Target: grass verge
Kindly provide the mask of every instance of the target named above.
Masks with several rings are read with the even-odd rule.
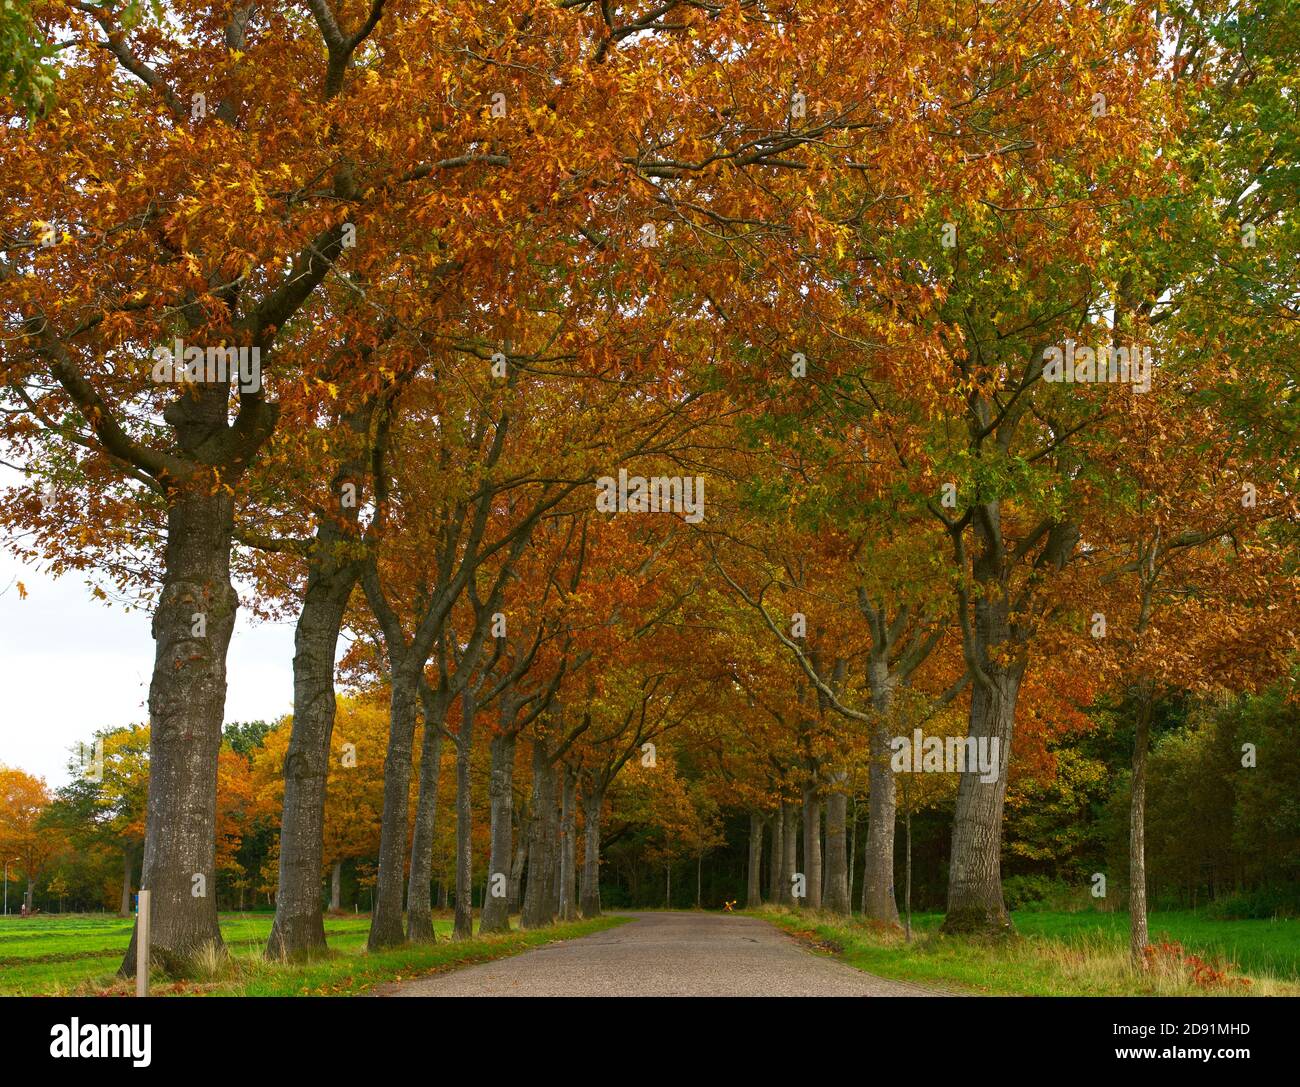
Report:
[[[1137,970],[1129,963],[1126,931],[1110,927],[1052,926],[1040,918],[1037,930],[1002,939],[944,936],[937,931],[939,916],[915,919],[913,941],[906,942],[901,930],[870,921],[768,907],[748,914],[772,922],[814,949],[881,977],[905,981],[951,993],[977,995],[1300,995],[1297,980],[1260,971],[1244,974],[1234,964],[1212,950],[1197,953],[1160,938],[1158,927],[1152,924],[1153,941],[1159,946],[1149,969]]]
[[[369,918],[364,916],[325,919],[331,950],[327,956],[302,964],[270,963],[261,957],[271,922],[270,914],[222,914],[221,924],[229,955],[224,961],[213,961],[198,979],[176,982],[157,979],[150,988],[154,995],[215,995],[232,996],[355,995],[369,993],[380,985],[435,974],[462,966],[512,955],[550,942],[583,936],[624,923],[628,918],[610,917],[560,924],[537,930],[518,930],[456,942],[450,941],[451,920],[436,919],[437,943],[406,945],[372,954],[365,950]],[[130,935],[130,919],[85,917],[24,922],[23,930],[0,925],[0,995],[126,995],[134,992],[134,983],[114,976]]]

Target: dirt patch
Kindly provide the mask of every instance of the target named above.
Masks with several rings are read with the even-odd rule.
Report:
[[[823,935],[814,930],[785,928],[784,931],[802,945],[812,950],[827,954],[842,954],[845,950],[845,945],[834,939]]]

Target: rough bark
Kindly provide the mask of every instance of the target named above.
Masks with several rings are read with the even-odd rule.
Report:
[[[404,943],[403,916],[403,897],[409,826],[408,813],[413,741],[416,724],[417,690],[420,669],[413,661],[405,661],[402,666],[391,670],[389,739],[384,767],[384,792],[379,861],[368,947],[371,951]]]
[[[895,776],[890,765],[890,717],[897,677],[890,674],[886,647],[873,653],[867,667],[867,677],[877,721],[871,728],[870,743],[868,823],[864,860],[862,911],[865,917],[895,925],[899,919],[894,883],[894,849],[897,809]]]
[[[1013,927],[1002,896],[1000,869],[1001,830],[1008,764],[1021,669],[993,669],[988,686],[977,684],[973,692],[968,735],[978,739],[998,738],[1000,748],[998,774],[993,782],[982,781],[978,772],[961,774],[954,816],[947,911],[942,930],[947,933],[1009,934]]]
[[[489,800],[490,808],[490,849],[487,888],[481,911],[480,932],[509,932],[510,889],[512,850],[513,772],[517,738],[512,732],[494,734],[490,744]],[[505,883],[499,896],[493,892],[497,874],[504,877]]]
[[[561,921],[577,920],[578,915],[577,901],[576,830],[577,792],[577,774],[566,766],[563,775],[561,816],[559,830],[559,893],[557,914]]]
[[[580,911],[583,918],[592,918],[599,916],[601,912],[599,881],[601,838],[601,822],[604,799],[604,790],[590,790],[583,795],[584,831],[584,853],[580,894]]]
[[[308,580],[295,632],[294,681],[294,708],[290,740],[283,767],[284,792],[281,816],[279,866],[275,917],[266,950],[268,958],[301,960],[324,952],[327,948],[321,908],[320,875],[322,870],[324,822],[331,740],[336,712],[334,681],[336,651],[345,610],[358,576],[356,564],[338,561],[339,534],[332,524],[321,525],[309,563]]]
[[[432,915],[432,869],[445,717],[445,700],[426,684],[422,684],[420,692],[424,718],[418,799],[412,837],[410,864],[407,891],[407,939],[413,942],[433,942],[435,938]]]
[[[894,887],[894,849],[896,810],[896,780],[889,763],[890,754],[888,728],[881,726],[872,730],[869,788],[868,824],[864,860],[862,911],[865,917],[895,925],[899,918]]]
[[[1018,696],[1027,662],[1025,647],[1031,632],[1024,618],[1032,610],[1028,589],[1013,601],[1010,580],[1014,564],[1040,536],[1045,539],[1033,566],[1039,572],[1064,569],[1079,539],[1079,529],[1068,521],[1046,524],[1011,553],[1002,535],[998,501],[977,506],[973,520],[979,549],[970,566],[978,591],[958,590],[964,654],[973,685],[967,735],[979,744],[998,740],[999,754],[996,778],[990,782],[969,771],[961,775],[954,814],[947,911],[941,930],[947,933],[1007,934],[1014,930],[1001,893],[1000,854],[1003,810]],[[951,530],[959,559],[964,567],[966,562],[960,526]]]
[[[769,898],[772,903],[779,905],[785,905],[789,903],[788,884],[784,871],[785,860],[784,837],[784,819],[783,808],[779,807],[769,818],[772,842],[769,863]]]
[[[804,871],[806,881],[806,898],[804,903],[809,909],[817,910],[821,909],[822,891],[821,807],[821,800],[814,785],[804,789],[802,810]]]
[[[753,909],[762,905],[761,888],[761,873],[763,826],[763,820],[758,812],[750,812],[749,849],[748,858],[746,908]]]
[[[472,910],[472,804],[470,776],[475,705],[471,691],[467,688],[462,691],[462,722],[456,742],[457,754],[457,851],[455,915],[452,939],[465,940],[472,938],[473,917]]]
[[[846,832],[848,797],[843,791],[834,791],[828,796],[826,804],[826,833],[825,886],[822,907],[831,912],[848,915],[851,911],[847,841]]]
[[[509,912],[518,913],[522,906],[523,879],[528,855],[529,817],[526,805],[520,812],[517,843],[511,867],[509,893]]]
[[[151,731],[147,819],[141,887],[151,891],[151,962],[170,975],[187,974],[198,954],[225,952],[217,917],[215,857],[217,759],[221,741],[226,691],[226,656],[239,601],[228,577],[233,530],[233,498],[229,491],[198,489],[173,496],[167,512],[167,531],[162,588],[151,626],[157,649],[149,696]],[[135,929],[119,973],[135,975]]]
[[[539,739],[533,743],[532,762],[533,783],[532,812],[528,850],[528,867],[523,907],[521,915],[521,928],[535,928],[550,924],[554,919],[553,890],[555,883],[554,845],[556,833],[555,790],[555,771],[545,750],[544,742]]]
[[[792,878],[798,871],[798,860],[797,853],[800,817],[799,806],[790,802],[782,802],[784,864],[783,865],[783,876],[785,900],[790,905],[799,906],[804,904],[804,900],[796,900],[793,896]]]

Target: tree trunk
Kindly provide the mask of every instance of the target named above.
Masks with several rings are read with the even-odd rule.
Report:
[[[133,866],[133,850],[128,846],[123,848],[123,876],[119,915],[125,917],[131,915],[131,897]]]
[[[330,890],[330,911],[335,912],[341,911],[341,882],[342,860],[337,860],[332,864]]]
[[[418,797],[412,839],[407,894],[407,939],[413,942],[434,942],[435,936],[432,915],[432,882],[433,852],[437,820],[437,808],[446,707],[444,697],[425,683],[420,690],[424,720]]]
[[[702,909],[702,863],[703,855],[702,853],[697,856],[697,880],[695,906],[696,909]]]
[[[849,818],[849,823],[847,847],[847,880],[849,901],[851,905],[855,883],[856,848],[858,817],[858,805],[857,796],[854,795],[851,802],[851,810]]]
[[[550,803],[545,822],[545,832],[543,840],[543,872],[544,882],[541,888],[545,924],[553,924],[556,919],[559,901],[559,816],[557,778],[556,770],[552,765],[547,772]]]
[[[521,811],[518,832],[518,838],[510,873],[509,900],[509,912],[518,913],[522,906],[523,879],[528,855],[528,842],[530,822],[526,805]]]
[[[799,809],[796,804],[789,802],[782,802],[784,860],[783,865],[784,894],[786,903],[793,906],[803,905],[803,900],[798,900],[793,897],[793,886],[792,879],[798,870],[797,848],[798,844]]]
[[[821,807],[821,801],[813,785],[804,790],[802,811],[805,879],[806,893],[805,905],[814,910],[820,910],[822,895]]]
[[[225,951],[217,916],[215,860],[217,760],[221,742],[226,690],[226,656],[239,601],[228,576],[233,530],[233,496],[226,488],[199,489],[174,496],[167,511],[167,538],[161,594],[151,624],[157,650],[149,695],[151,730],[147,819],[141,887],[151,891],[151,961],[167,974],[183,975],[206,948],[224,956]],[[135,929],[119,974],[135,976]]]
[[[572,921],[578,918],[577,899],[576,833],[577,785],[576,773],[566,766],[564,772],[562,791],[562,810],[560,826],[560,848],[559,899],[558,916],[561,921]]]
[[[896,780],[889,762],[890,753],[888,727],[883,725],[873,729],[871,741],[871,758],[869,770],[869,806],[863,877],[862,912],[865,917],[891,924],[897,924],[899,919],[894,888],[894,847],[896,812]]]
[[[912,935],[912,851],[911,808],[909,791],[905,785],[905,939],[910,943]]]
[[[769,863],[769,900],[776,905],[785,905],[789,903],[788,882],[783,871],[785,863],[783,807],[779,807],[769,818],[772,842]]]
[[[955,806],[947,910],[941,931],[948,933],[1003,934],[1014,930],[1003,900],[1000,873],[1000,843],[1008,761],[1022,668],[999,669],[986,665],[991,686],[977,684],[973,692],[968,735],[985,742],[994,737],[999,740],[999,767],[994,782],[981,782],[979,772],[961,774]]]
[[[601,823],[604,795],[603,790],[596,789],[587,792],[583,797],[584,827],[585,837],[580,896],[580,911],[583,918],[592,918],[599,916],[601,911],[599,879],[600,875]]]
[[[980,547],[970,567],[975,581],[973,622],[963,624],[963,648],[973,683],[967,736],[980,744],[998,741],[998,757],[994,781],[982,781],[980,773],[967,771],[960,778],[954,816],[947,910],[941,932],[1004,935],[1014,930],[1002,896],[1000,858],[1003,812],[1017,701],[1027,662],[1022,647],[1026,636],[1012,610],[1023,611],[1026,604],[1012,604],[1011,572],[1015,559],[1002,536],[999,501],[984,503],[972,520]],[[1079,528],[1066,520],[1052,525],[1034,566],[1037,571],[1063,570],[1079,540]]]
[[[379,861],[368,946],[371,951],[402,944],[404,940],[403,919],[403,896],[408,839],[408,819],[413,740],[416,724],[417,684],[421,665],[413,661],[405,661],[391,670],[389,739],[384,770],[384,794]]]
[[[473,934],[472,893],[472,817],[470,776],[474,717],[474,699],[468,688],[462,691],[462,722],[457,741],[457,849],[456,894],[453,939],[468,940]]]
[[[509,732],[495,734],[490,745],[489,801],[490,805],[490,850],[487,890],[481,911],[480,932],[505,932],[510,930],[509,920],[512,865],[513,771],[516,747],[516,734]],[[500,883],[500,895],[495,889]]]
[[[544,740],[538,739],[533,742],[532,762],[533,782],[532,822],[530,827],[528,869],[521,921],[521,928],[535,928],[550,924],[554,919],[554,910],[551,892],[554,886],[554,845],[556,834],[555,791],[555,771],[545,750]]]
[[[359,573],[354,562],[339,562],[340,533],[332,523],[322,523],[314,542],[303,601],[295,632],[294,703],[290,740],[283,767],[284,792],[280,825],[280,848],[275,917],[266,950],[267,958],[301,960],[324,952],[327,946],[321,910],[320,877],[323,859],[324,818],[332,732],[336,713],[334,681],[336,651],[345,610]]]
[[[864,860],[862,912],[865,917],[894,925],[899,919],[894,884],[894,848],[896,821],[896,780],[890,762],[890,749],[893,698],[897,680],[890,673],[887,654],[874,651],[867,666],[867,678],[878,723],[871,728],[870,743],[868,824]]]
[[[758,812],[750,812],[750,824],[747,881],[746,908],[755,909],[762,905],[761,888],[761,873],[763,826],[763,820]]]
[[[846,824],[848,797],[844,792],[838,790],[828,795],[826,821],[825,895],[822,905],[828,911],[846,915],[851,912]],[[838,784],[842,788],[842,779]]]
[[[1130,873],[1129,877],[1130,953],[1135,965],[1142,966],[1145,962],[1145,950],[1149,943],[1147,907],[1145,855],[1145,812],[1146,772],[1150,725],[1153,701],[1150,686],[1144,682],[1139,688],[1134,751],[1132,765],[1130,824]]]

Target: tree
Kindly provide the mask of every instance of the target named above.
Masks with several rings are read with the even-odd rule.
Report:
[[[392,135],[392,124],[365,107],[350,117],[342,103],[370,95],[373,82],[345,80],[356,53],[380,23],[381,6],[346,33],[325,4],[315,10],[326,62],[293,49],[308,27],[240,6],[219,24],[204,11],[177,11],[146,30],[124,26],[113,9],[60,9],[49,25],[81,47],[63,55],[62,89],[84,109],[50,113],[9,134],[1,149],[7,213],[0,267],[0,310],[19,349],[5,360],[5,389],[19,411],[7,415],[7,435],[29,459],[30,475],[55,489],[89,494],[96,546],[122,546],[137,521],[165,523],[165,548],[155,534],[148,581],[156,593],[153,627],[157,648],[151,691],[151,791],[142,878],[157,911],[151,930],[153,960],[164,970],[182,974],[200,948],[222,946],[213,897],[192,894],[196,877],[215,878],[217,766],[226,683],[225,658],[238,600],[228,575],[238,490],[297,393],[312,401],[321,394],[312,381],[298,381],[313,353],[310,326],[294,320],[320,302],[320,288],[345,250],[345,215],[382,214],[393,193],[350,161],[346,147]],[[46,504],[32,499],[13,515],[35,529],[45,553],[64,557],[92,541],[59,537]],[[312,101],[287,119],[275,105],[287,101]],[[129,145],[148,171],[122,160],[120,149]],[[104,49],[116,59],[122,73],[97,61]],[[333,175],[319,195],[308,177]],[[125,975],[136,967],[133,947],[121,965]],[[59,225],[33,234],[31,221]],[[179,342],[185,359],[170,357]]]
[[[21,872],[26,882],[24,900],[27,912],[34,910],[34,895],[37,882],[59,850],[59,839],[50,829],[42,825],[42,817],[50,805],[51,797],[43,780],[0,764],[0,851],[7,860],[17,860],[17,871]]]

